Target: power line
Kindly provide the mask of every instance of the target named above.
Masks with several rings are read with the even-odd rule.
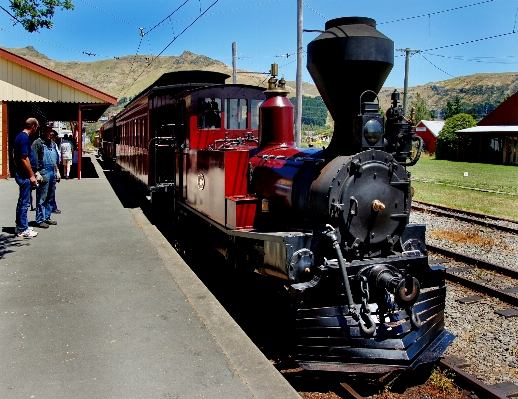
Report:
[[[265,1],[258,3],[253,4],[235,8],[227,10],[224,10],[208,14],[206,15],[208,16],[212,16],[230,12],[237,11],[242,9],[249,8],[262,5],[265,4],[272,3],[280,1],[281,0],[268,0],[270,1]],[[186,18],[174,21],[170,21],[171,24],[184,21],[191,20],[196,17],[189,17],[191,18]]]
[[[512,31],[514,32],[502,33],[504,34],[495,35],[483,38],[471,40],[459,43],[441,46],[433,48],[423,50],[421,50],[426,52],[441,49],[458,46],[462,45],[469,44],[486,40],[502,37],[510,35],[517,33],[518,32]]]
[[[121,91],[119,93],[118,98],[120,97],[125,84],[132,70],[139,52],[140,50],[140,46],[142,42],[143,38],[143,36],[141,36],[140,39],[137,49],[137,51],[130,66],[130,68],[127,74],[125,74],[125,79],[121,87]],[[134,81],[133,84],[128,87],[128,89],[135,83]]]
[[[386,24],[391,23],[420,18],[439,14],[457,10],[474,6],[482,5],[483,4],[492,2],[495,0],[487,0],[485,1],[484,1],[467,5],[439,11],[408,17],[390,21],[382,22],[378,23],[378,25]]]
[[[304,2],[303,4],[309,9],[315,13],[316,14],[326,19],[329,19],[311,7],[306,3]]]
[[[220,0],[216,0],[202,13],[190,24],[177,36],[175,36],[173,40],[156,56],[149,63],[135,79],[132,84],[128,87],[124,93],[125,94],[129,88],[133,86],[135,83],[156,59],[167,50],[168,47],[173,43],[181,36],[199,19]]]
[[[21,21],[19,20],[14,16],[7,10],[4,7],[0,6],[1,9],[3,10],[16,21],[13,25],[13,26],[17,24],[15,23],[19,23],[23,25]]]
[[[463,56],[449,56],[438,54],[431,53],[427,52],[428,55],[444,58],[453,59],[461,61],[474,62],[480,63],[501,64],[509,64],[509,65],[518,63],[518,59],[513,60],[506,61],[508,60],[496,61],[497,57],[475,57],[467,58]],[[505,58],[517,58],[514,56],[508,56]],[[490,59],[495,59],[495,61],[490,61]]]
[[[52,46],[62,48],[71,51],[92,56],[96,56],[103,57],[112,58],[112,56],[97,54],[90,52],[75,49],[57,44],[50,42],[38,39],[31,35],[30,40],[33,41],[37,41],[41,43],[47,44]],[[26,35],[19,34],[18,32],[14,32],[1,27],[0,26],[0,30],[8,33],[22,37],[26,37]]]
[[[180,9],[188,2],[190,1],[188,0],[187,0],[182,4],[175,10],[161,21],[157,24],[144,33],[146,35],[148,34],[163,23],[164,21],[168,19]]]
[[[118,16],[110,13],[88,2],[84,0],[79,0],[86,4],[106,14],[123,22],[131,26],[139,28],[138,26],[121,18]]]
[[[390,21],[380,22],[376,24],[378,25],[387,24],[397,22],[425,17],[458,10],[465,8],[481,5],[487,3],[493,2],[495,0],[488,0],[484,1],[467,5],[444,10],[413,16],[394,20]],[[304,1],[304,5],[313,12],[318,15],[326,19],[330,19],[325,16],[314,9],[306,3]]]
[[[429,60],[421,53],[419,53],[424,59],[437,69],[442,72],[452,77],[456,77],[453,75],[452,75],[449,73],[440,68]]]

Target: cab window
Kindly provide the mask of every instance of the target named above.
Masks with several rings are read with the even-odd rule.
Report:
[[[251,101],[251,129],[255,130],[259,128],[259,108],[263,101],[264,100],[258,100],[254,99],[252,100]]]
[[[225,129],[247,129],[248,115],[248,101],[245,99],[226,99],[225,116]]]
[[[198,128],[221,128],[221,99],[217,98],[200,98],[197,105],[198,111]]]

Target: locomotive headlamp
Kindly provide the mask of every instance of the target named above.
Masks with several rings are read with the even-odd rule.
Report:
[[[379,149],[384,149],[385,142],[384,137],[384,118],[379,109],[379,102],[362,101],[363,94],[377,97],[376,93],[369,91],[365,91],[360,98],[360,114],[355,117],[353,121],[352,148],[358,152],[374,148]]]
[[[366,122],[363,128],[363,132],[365,140],[372,145],[374,145],[380,141],[383,135],[383,130],[382,126],[378,120],[374,119],[370,119],[370,120]]]

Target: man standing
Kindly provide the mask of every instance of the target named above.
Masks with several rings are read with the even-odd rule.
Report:
[[[59,135],[58,134],[55,130],[52,130],[51,138],[52,142],[53,150],[56,151],[58,159],[57,164],[58,164],[58,168],[56,172],[56,181],[59,182],[60,180],[59,165],[61,162],[61,152],[58,145],[56,141]],[[56,201],[55,192],[51,203],[51,212],[58,214],[62,211],[58,209]]]
[[[31,188],[37,186],[37,181],[33,170],[36,170],[37,164],[36,158],[31,146],[31,136],[35,136],[39,126],[37,119],[33,118],[28,118],[25,122],[23,130],[17,136],[14,142],[13,153],[14,163],[16,167],[14,176],[19,188],[19,196],[16,209],[16,222],[15,233],[17,237],[29,238],[36,237],[38,233],[34,232],[28,225],[27,211],[30,205],[30,196]]]
[[[36,156],[37,162],[37,169],[42,178],[36,191],[36,226],[42,228],[47,228],[51,225],[57,225],[56,221],[51,220],[52,204],[55,191],[56,179],[59,179],[57,150],[55,152],[51,136],[53,127],[47,126],[43,130],[43,136],[34,141],[32,148]]]

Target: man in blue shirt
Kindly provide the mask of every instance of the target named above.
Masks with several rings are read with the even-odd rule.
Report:
[[[28,118],[25,122],[23,130],[17,136],[14,142],[13,151],[13,157],[16,168],[14,176],[19,188],[19,196],[16,209],[16,222],[15,233],[17,237],[29,238],[37,236],[38,233],[34,232],[28,225],[27,211],[30,205],[30,196],[31,188],[37,186],[37,180],[33,170],[36,170],[37,162],[34,152],[32,150],[31,136],[35,136],[39,127],[38,119],[32,118]]]

